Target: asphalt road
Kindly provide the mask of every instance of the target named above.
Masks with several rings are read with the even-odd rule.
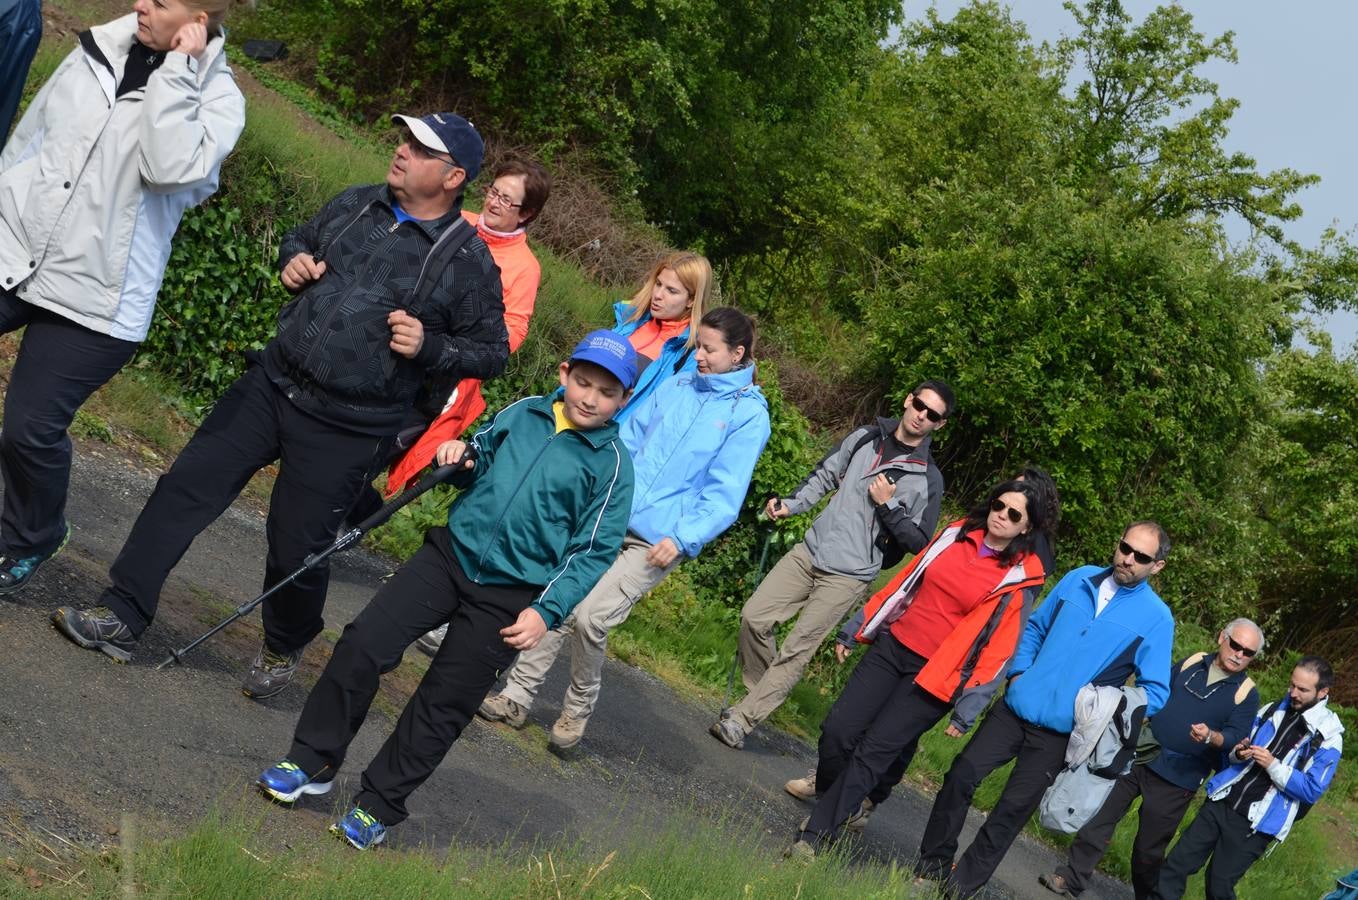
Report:
[[[108,842],[129,812],[150,831],[168,834],[251,792],[252,780],[286,750],[307,686],[297,682],[272,701],[253,703],[237,687],[261,638],[256,618],[233,627],[187,659],[185,667],[156,672],[155,664],[259,591],[264,552],[263,517],[257,503],[241,501],[198,539],[167,585],[159,616],[130,666],[78,648],[53,631],[47,615],[58,604],[94,605],[108,568],[154,483],[154,474],[118,451],[87,443],[78,449],[68,516],[75,529],[69,547],[46,565],[24,592],[0,603],[0,647],[5,683],[0,702],[0,815],[90,846]],[[769,854],[781,852],[807,807],[782,792],[783,781],[804,774],[814,761],[813,747],[778,733],[756,733],[740,753],[721,746],[706,733],[714,712],[691,704],[647,673],[610,660],[602,700],[576,759],[565,763],[542,751],[564,689],[564,665],[557,665],[524,733],[475,721],[410,804],[412,817],[389,835],[389,843],[400,845],[599,843],[639,828],[657,828],[677,814],[696,815],[725,827],[760,834]],[[875,816],[854,847],[864,860],[911,860],[933,798],[903,787]],[[336,632],[365,605],[392,564],[360,549],[334,558],[326,630]],[[389,712],[401,703],[400,685],[374,711],[352,747],[337,793],[304,801],[316,828],[357,789],[359,772],[390,729]],[[1012,847],[988,893],[993,897],[1051,898],[1035,879],[1060,861],[1054,851],[1024,836]],[[1085,897],[1130,898],[1130,887],[1101,876]],[[324,638],[309,648],[304,665],[307,685],[330,651]],[[973,813],[964,843],[982,819]]]

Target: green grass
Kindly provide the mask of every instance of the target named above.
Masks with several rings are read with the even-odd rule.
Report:
[[[930,888],[915,888],[907,871],[875,865],[850,865],[843,857],[829,853],[809,865],[782,861],[775,850],[758,842],[760,827],[733,819],[715,823],[682,813],[657,830],[644,829],[623,840],[599,839],[525,848],[508,846],[402,850],[385,847],[361,854],[325,834],[320,817],[259,808],[255,802],[230,814],[212,813],[185,834],[165,839],[140,839],[139,823],[125,820],[116,844],[100,852],[63,850],[34,839],[24,839],[0,869],[0,894],[51,897],[264,897],[285,895],[291,898],[378,897],[538,898],[756,898],[888,898],[937,896]]]

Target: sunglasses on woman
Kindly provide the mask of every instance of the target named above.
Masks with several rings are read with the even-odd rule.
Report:
[[[1011,522],[1018,525],[1024,519],[1024,512],[1014,507],[1009,506],[997,498],[991,502],[990,506],[991,512],[999,512],[1004,511]]]
[[[1121,554],[1126,555],[1131,555],[1139,565],[1149,565],[1155,561],[1154,557],[1137,550],[1125,541],[1120,541],[1118,547]]]
[[[935,424],[941,422],[943,418],[943,414],[936,411],[931,408],[917,397],[911,397],[911,405],[916,412],[924,413],[929,421]]]

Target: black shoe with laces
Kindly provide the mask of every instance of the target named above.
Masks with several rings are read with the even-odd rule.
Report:
[[[124,663],[129,662],[138,640],[126,625],[108,607],[99,607],[88,610],[79,610],[69,606],[63,606],[54,611],[50,619],[59,631],[81,647],[101,651],[115,660]]]
[[[294,677],[303,653],[303,648],[284,654],[276,653],[265,643],[256,657],[246,678],[242,684],[242,691],[245,696],[258,700],[270,698],[281,692]]]

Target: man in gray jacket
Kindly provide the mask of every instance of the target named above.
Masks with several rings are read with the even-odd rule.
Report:
[[[882,419],[854,430],[820,463],[788,499],[770,498],[766,510],[771,519],[782,518],[809,510],[828,493],[835,493],[800,543],[779,560],[742,609],[738,656],[748,694],[708,729],[712,735],[732,749],[742,749],[744,738],[786,700],[826,635],[862,599],[885,562],[893,566],[904,554],[917,552],[926,545],[938,523],[944,481],[929,451],[932,433],[945,424],[955,408],[954,391],[941,380],[922,381],[905,399],[900,421]],[[779,648],[774,639],[774,628],[796,616],[798,620]]]

